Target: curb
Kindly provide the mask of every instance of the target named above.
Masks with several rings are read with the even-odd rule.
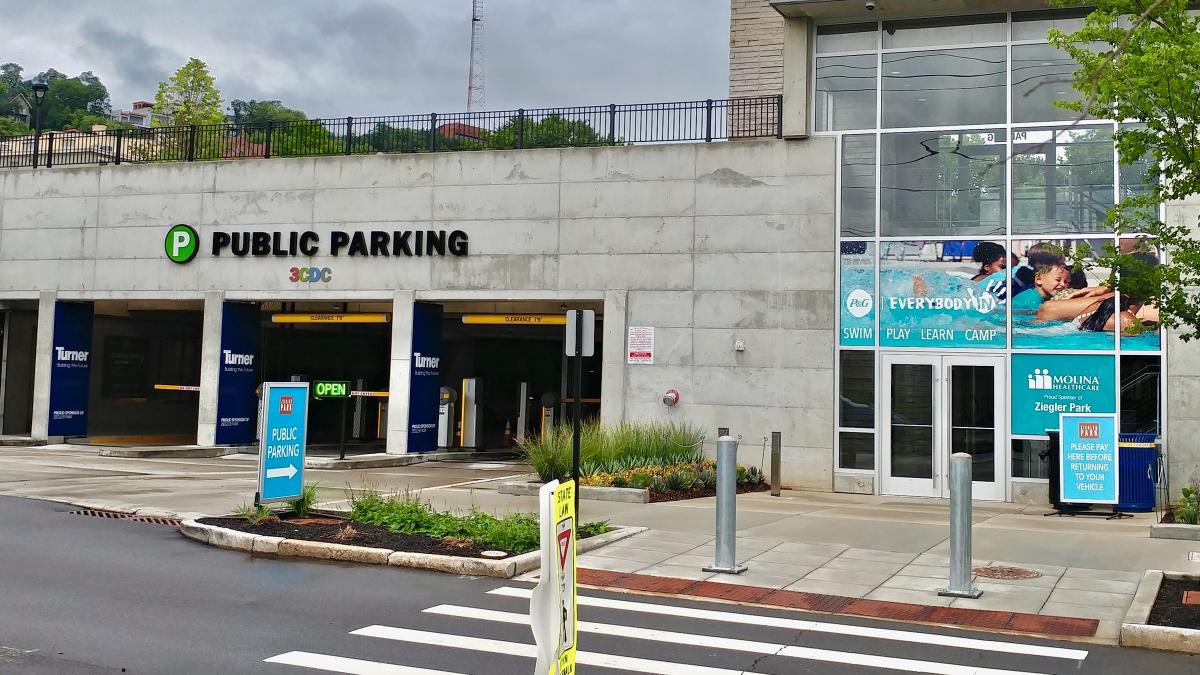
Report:
[[[820,594],[752,586],[580,568],[577,573],[578,583],[602,590],[662,595],[737,603],[776,609],[780,608],[947,626],[957,628],[1095,641],[1099,620],[999,611],[935,606]]]
[[[1169,523],[1165,524],[1156,524],[1151,526],[1150,535],[1151,538],[1182,540],[1200,541],[1200,526],[1194,525],[1175,523]]]
[[[1200,654],[1200,629],[1191,629],[1148,624],[1149,615],[1164,578],[1169,579],[1192,579],[1193,575],[1165,572],[1158,570],[1147,570],[1137,588],[1133,602],[1122,621],[1119,642],[1122,646]]]
[[[447,451],[441,452],[402,454],[373,453],[349,457],[343,460],[332,457],[308,455],[305,459],[305,468],[327,470],[350,470],[393,467],[445,460],[479,460],[494,459],[494,453],[486,453],[463,451]]]
[[[272,554],[287,557],[295,557],[432,570],[463,575],[509,578],[536,569],[540,564],[541,551],[535,551],[499,560],[421,553],[264,536],[200,523],[193,519],[181,521],[179,530],[185,537],[216,547],[252,553]],[[645,527],[619,527],[607,533],[581,540],[577,544],[577,554],[582,554],[645,531]]]
[[[246,447],[232,446],[196,446],[192,447],[167,449],[141,449],[114,447],[100,447],[99,456],[103,457],[148,459],[159,458],[215,458],[235,454],[249,452]]]
[[[177,512],[154,507],[145,507],[141,505],[117,502],[109,502],[89,500],[66,500],[61,497],[34,495],[10,495],[24,498],[57,503],[82,509],[90,509],[102,511],[110,511],[142,516],[179,519],[181,521],[207,517],[209,515],[196,512]]]
[[[579,488],[579,497],[586,500],[628,503],[650,503],[650,493],[648,489],[590,486],[584,485]],[[515,496],[537,496],[543,483],[539,482],[528,482],[515,481],[499,484],[498,493]]]

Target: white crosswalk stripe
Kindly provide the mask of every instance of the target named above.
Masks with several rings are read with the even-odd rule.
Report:
[[[788,635],[817,634],[869,641],[865,645],[853,644],[848,651],[645,627],[614,622],[579,621],[580,634],[620,640],[624,643],[646,642],[682,646],[704,653],[729,653],[718,664],[739,663],[735,669],[585,650],[586,640],[576,656],[581,666],[666,675],[748,675],[748,658],[767,656],[783,660],[937,675],[1039,675],[1033,671],[1003,667],[1013,665],[1013,658],[1025,658],[1015,663],[1028,667],[1032,658],[1047,659],[1047,666],[1060,670],[1064,667],[1078,668],[1089,653],[1085,650],[929,633],[752,614],[579,595],[580,606],[608,612],[607,616],[648,616],[701,621],[732,626],[749,626],[788,631]],[[511,635],[515,626],[528,626],[529,620],[524,603],[511,603],[513,611],[445,604],[424,609],[423,615],[466,622],[451,633],[374,624],[348,632],[355,638],[372,638],[410,645],[397,653],[414,655],[413,647],[531,659],[537,657],[531,634],[520,632],[522,642],[484,637],[480,626],[496,626],[485,630]],[[315,670],[360,675],[459,675],[449,671],[303,651],[293,651],[268,658],[264,662]],[[948,658],[950,662],[901,657],[888,654],[898,642],[934,648],[935,658]],[[486,597],[499,601],[528,600],[530,589],[507,586],[490,591]],[[459,660],[473,665],[466,672],[494,672],[495,664],[482,655],[482,660]],[[982,666],[983,657],[995,660],[1009,659],[1006,664]],[[970,654],[960,659],[944,656],[958,651]],[[973,661],[968,665],[951,661]]]

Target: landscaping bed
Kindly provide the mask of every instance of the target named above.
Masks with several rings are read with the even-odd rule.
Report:
[[[669,490],[661,492],[650,491],[650,503],[693,499],[716,496],[716,488],[715,486],[696,489],[678,490]],[[738,484],[736,493],[740,494],[767,491],[770,487],[764,482],[753,484]]]
[[[333,518],[292,518],[284,516],[254,524],[237,517],[211,517],[198,519],[198,523],[230,529],[257,535],[329,543],[444,555],[480,558],[481,549],[473,544],[448,544],[442,539],[423,534],[406,534],[394,532],[385,527]],[[354,530],[353,536],[342,535],[348,525]]]
[[[1150,614],[1148,623],[1152,625],[1191,629],[1200,629],[1200,604],[1183,604],[1185,591],[1194,591],[1200,596],[1200,578],[1177,578],[1167,577],[1163,579]]]

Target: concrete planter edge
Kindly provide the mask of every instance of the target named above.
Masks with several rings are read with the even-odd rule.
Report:
[[[1163,579],[1195,578],[1194,575],[1166,572],[1159,570],[1147,570],[1137,588],[1133,601],[1122,622],[1119,641],[1122,647],[1136,647],[1196,654],[1200,654],[1200,630],[1163,626],[1151,625],[1147,623],[1151,609],[1162,583]]]

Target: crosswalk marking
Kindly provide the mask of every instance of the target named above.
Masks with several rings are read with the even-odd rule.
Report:
[[[1032,675],[1021,671],[1003,670],[830,650],[787,646],[779,644],[619,625],[580,621],[578,625],[581,632],[634,639],[664,642],[717,649],[783,656],[827,662],[858,665],[941,675]],[[440,615],[524,625],[529,621],[527,615],[517,613],[451,605],[440,605],[423,611]]]
[[[1083,661],[1087,657],[1088,651],[1019,643],[979,639],[909,631],[777,617],[754,615],[630,601],[579,595],[577,600],[580,605],[610,609],[760,626],[766,626],[801,631],[808,631],[957,648]],[[488,592],[494,595],[527,599],[531,596],[531,589],[512,587],[501,587]]]
[[[294,651],[265,659],[264,662],[281,664],[353,675],[464,675],[459,673],[406,666],[300,651]]]
[[[536,645],[519,643],[491,639],[374,625],[350,632],[352,634],[429,645],[536,658]],[[615,655],[578,651],[576,657],[577,663],[581,665],[619,669],[659,675],[744,675],[741,671],[688,664],[667,662]]]

